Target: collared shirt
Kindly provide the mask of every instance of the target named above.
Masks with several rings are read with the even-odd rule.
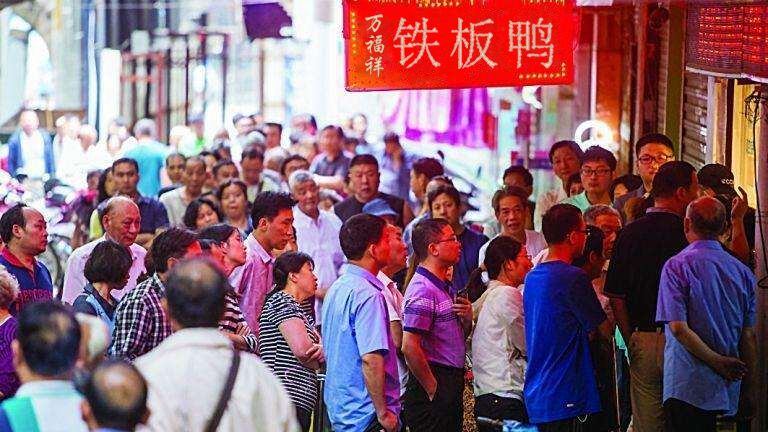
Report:
[[[106,239],[106,237],[101,237],[74,250],[68,259],[63,288],[62,301],[72,304],[79,294],[83,292],[83,289],[88,283],[84,275],[84,271],[85,265],[92,252],[97,245]],[[124,289],[112,291],[112,295],[119,300],[127,293],[131,290],[136,287],[137,278],[145,271],[144,261],[147,251],[137,244],[132,244],[129,248],[133,262],[129,272],[129,279]]]
[[[321,153],[315,157],[315,159],[311,162],[310,171],[315,174],[322,176],[336,176],[345,178],[349,169],[349,165],[352,159],[341,152],[332,162],[326,153]]]
[[[153,349],[172,333],[169,320],[162,307],[162,301],[165,297],[165,287],[158,275],[154,274],[151,278],[141,283],[121,300],[115,314],[115,325],[112,344],[109,350],[110,356],[124,358],[131,361]]]
[[[483,305],[479,312],[477,322],[472,335],[472,359],[474,382],[474,394],[478,396],[491,393],[523,400],[523,388],[526,363],[525,324],[523,304],[523,287],[512,287],[495,280],[491,280],[485,293]]]
[[[136,360],[136,366],[145,378],[148,385],[148,407],[151,413],[147,426],[138,428],[138,431],[180,432],[204,430],[213,413],[227,378],[234,350],[230,341],[215,328],[184,328],[169,337],[155,349]],[[281,432],[294,432],[299,431],[293,407],[281,383],[255,355],[241,352],[237,377],[229,400],[217,430],[223,432],[248,431]]]
[[[70,381],[52,380],[31,382],[21,385],[14,397],[3,402],[0,408],[0,431],[16,431],[20,432],[41,431],[50,431],[85,432],[89,429],[81,417],[80,405],[83,398]]]
[[[490,240],[483,234],[477,232],[466,226],[462,233],[457,237],[461,244],[461,254],[458,262],[454,267],[451,295],[465,287],[469,279],[470,274],[478,267],[479,250]]]
[[[139,211],[141,220],[140,225],[140,234],[155,234],[159,229],[163,229],[169,226],[168,214],[164,205],[156,199],[140,195],[136,201]],[[98,208],[91,213],[90,228],[90,238],[97,238],[105,234],[99,218]],[[98,205],[100,209],[106,205],[107,201],[105,201]]]
[[[534,230],[541,232],[542,228],[542,217],[550,208],[568,198],[568,196],[560,179],[556,177],[554,180],[553,188],[544,192],[539,194],[536,202],[533,219],[534,226]]]
[[[340,268],[346,259],[340,245],[339,234],[342,222],[334,213],[320,210],[318,218],[313,219],[301,211],[297,205],[293,209],[294,221],[293,225],[296,231],[298,250],[312,256],[314,263],[314,272],[318,278],[318,288],[327,290],[338,277]],[[322,300],[315,298],[315,317],[321,317]],[[315,324],[321,325],[319,318]]]
[[[259,318],[267,295],[273,288],[273,277],[274,257],[255,239],[253,235],[249,235],[244,242],[246,247],[246,264],[235,269],[230,276],[229,281],[240,297],[240,307],[247,322],[254,334],[258,337],[259,331]]]
[[[688,243],[684,233],[682,217],[653,207],[644,215],[626,226],[619,235],[615,243],[603,290],[605,296],[625,299],[631,326],[646,329],[656,327],[656,309],[661,271],[667,260],[684,249]]]
[[[375,154],[379,163],[380,171],[380,191],[393,195],[402,199],[407,200],[409,196],[410,188],[410,173],[412,164],[415,158],[412,154],[403,150],[401,154],[401,161],[399,167],[395,167],[395,162],[391,154],[388,154],[382,149]]]
[[[160,203],[165,207],[167,213],[168,221],[171,226],[178,225],[183,225],[183,218],[188,204],[185,197],[187,187],[183,186],[163,194],[159,199]]]
[[[575,417],[600,411],[601,406],[589,346],[589,333],[594,330],[606,319],[587,275],[580,269],[559,261],[542,262],[532,269],[525,278],[525,294],[523,298],[528,361],[524,386],[524,400],[532,423],[543,423]]]
[[[385,298],[382,293],[385,288],[375,276],[359,266],[350,264],[345,267],[345,272],[332,286],[328,292],[323,307],[323,344],[327,368],[324,398],[334,430],[338,432],[363,432],[376,416],[375,409],[365,384],[362,369],[362,356],[372,353],[381,353],[384,357],[385,374],[384,389],[387,406],[397,417],[401,411],[400,394],[396,356],[397,349],[392,340]]]
[[[10,311],[15,315],[18,315],[24,307],[31,303],[43,301],[48,301],[52,299],[53,286],[50,273],[43,263],[36,259],[33,260],[33,269],[31,270],[23,265],[19,259],[11,253],[7,246],[0,252],[0,265],[4,266],[18,281],[20,291],[16,299],[11,305]]]
[[[42,178],[47,174],[45,162],[45,142],[42,133],[38,130],[33,131],[32,135],[27,135],[23,130],[19,130],[19,136],[23,166],[18,168],[17,173],[26,175],[31,178]]]
[[[463,369],[465,361],[465,351],[464,334],[459,318],[452,309],[453,299],[449,290],[450,284],[440,279],[423,267],[419,266],[411,280],[404,298],[403,331],[421,334],[421,345],[428,361],[439,365]]]
[[[754,275],[748,268],[722,248],[718,241],[695,241],[678,254],[668,260],[662,270],[658,300],[657,321],[667,323],[674,321],[686,322],[690,328],[710,348],[719,354],[739,358],[739,343],[743,327],[754,327],[756,305],[755,294],[756,284]],[[710,411],[722,411],[727,415],[734,415],[738,408],[741,381],[727,381],[701,360],[690,353],[677,339],[666,325],[666,344],[664,352],[663,400],[674,398],[688,403],[700,409]]]
[[[386,301],[389,318],[390,323],[395,322],[402,322],[403,318],[403,295],[399,290],[396,283],[387,275],[380,271],[377,275],[377,277],[385,287],[382,291]],[[401,391],[401,396],[405,393],[409,373],[403,355],[398,352],[397,359]]]

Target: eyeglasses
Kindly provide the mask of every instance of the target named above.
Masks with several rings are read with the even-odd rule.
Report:
[[[582,168],[580,171],[581,175],[587,177],[594,175],[601,177],[608,175],[612,170],[608,168],[600,168],[596,169]]]
[[[666,163],[666,162],[674,159],[674,155],[660,154],[655,157],[650,155],[645,155],[638,158],[639,162],[645,165],[649,165],[655,162],[660,165]]]

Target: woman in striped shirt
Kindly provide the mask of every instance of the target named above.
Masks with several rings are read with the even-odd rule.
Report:
[[[220,265],[227,276],[236,268],[244,264],[246,260],[246,251],[242,238],[238,229],[230,225],[224,224],[216,224],[201,230],[198,234],[198,239],[203,247],[208,250],[212,259]],[[230,338],[236,348],[244,351],[257,352],[257,339],[245,320],[239,305],[239,296],[232,287],[226,294],[226,305],[224,315],[219,323],[219,329],[223,331],[226,336]]]
[[[316,372],[325,361],[319,334],[315,331],[313,319],[304,312],[300,305],[303,301],[313,296],[317,288],[317,278],[313,272],[314,263],[309,255],[299,252],[286,252],[277,258],[274,265],[274,289],[268,296],[259,319],[259,349],[261,358],[282,382],[295,406],[298,419],[303,431],[309,431],[312,412],[316,404],[318,395],[317,377]]]

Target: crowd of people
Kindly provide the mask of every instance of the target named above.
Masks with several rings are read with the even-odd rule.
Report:
[[[38,210],[20,203],[0,216],[0,397],[0,430],[317,431],[325,423],[334,431],[500,431],[499,421],[513,421],[544,431],[715,431],[718,417],[751,418],[756,401],[755,280],[753,272],[754,214],[726,166],[711,164],[699,169],[676,159],[671,139],[661,134],[645,135],[634,144],[637,175],[616,176],[617,160],[609,150],[559,140],[549,150],[556,185],[534,196],[533,176],[524,166],[509,166],[491,203],[496,220],[482,226],[463,220],[468,205],[438,159],[410,154],[392,132],[378,144],[367,141],[365,116],[319,129],[311,116],[296,116],[285,144],[282,125],[251,116],[234,117],[235,137],[219,132],[215,142],[207,142],[199,116],[172,131],[169,145],[158,142],[154,121],[145,118],[135,123],[132,137],[120,123],[103,141],[86,125],[73,135],[69,117],[53,141],[40,130],[33,112],[25,112],[9,147],[8,171],[31,182],[56,174],[80,176],[70,183],[85,189],[76,202],[76,233],[61,290],[54,287],[48,269],[36,258],[47,248],[46,220]],[[71,140],[83,152],[73,156]]]

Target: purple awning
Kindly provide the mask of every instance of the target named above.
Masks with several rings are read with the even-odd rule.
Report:
[[[288,27],[292,25],[292,20],[281,4],[276,1],[250,0],[243,0],[243,13],[247,36],[251,39],[282,38],[287,37],[280,34],[280,30],[284,27]]]

